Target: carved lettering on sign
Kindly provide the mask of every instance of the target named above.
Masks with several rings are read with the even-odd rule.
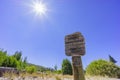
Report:
[[[77,33],[74,33],[70,35],[65,36],[65,52],[67,56],[80,56],[85,54],[85,43],[84,38],[80,32],[75,32]]]

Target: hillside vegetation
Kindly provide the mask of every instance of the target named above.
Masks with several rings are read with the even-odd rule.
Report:
[[[25,69],[27,60],[27,58],[22,59],[24,58],[22,58],[22,53],[17,51],[17,53],[16,51],[13,55],[9,55],[7,52],[7,51],[0,50],[0,67],[11,67],[16,68],[20,70]]]
[[[38,71],[42,72],[47,71],[53,71],[53,69],[52,68],[48,68],[41,66],[33,64],[27,62],[27,57],[23,58],[22,56],[22,52],[16,51],[13,55],[9,55],[8,52],[1,49],[0,50],[0,67],[10,67],[15,68],[20,71],[24,71],[32,73],[33,72]]]
[[[86,73],[87,75],[98,76],[104,76],[105,77],[106,76],[111,77],[120,78],[120,67],[119,67],[113,63],[111,62],[110,62],[100,59],[101,60],[97,60],[92,62],[88,65],[86,69]]]
[[[22,52],[20,52],[16,51],[13,55],[9,55],[8,52],[1,49],[0,52],[0,67],[10,67],[15,68],[20,71],[21,71],[25,72],[24,71],[31,74],[34,73],[38,75],[43,77],[43,75],[47,75],[45,77],[49,76],[58,75],[71,75],[73,74],[72,70],[72,66],[71,62],[67,59],[64,59],[61,65],[63,67],[59,70],[57,70],[57,66],[55,66],[55,69],[45,67],[33,64],[27,62],[27,57],[23,58],[22,56]],[[120,78],[120,67],[115,64],[116,62],[110,55],[110,61],[102,60],[103,59],[96,60],[90,63],[87,67],[85,71],[86,75],[86,76],[100,76],[105,77]],[[41,72],[46,72],[44,73]],[[89,80],[89,77],[88,78],[88,80]],[[36,73],[37,72],[39,73]]]

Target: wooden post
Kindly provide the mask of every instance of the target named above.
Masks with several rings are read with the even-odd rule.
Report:
[[[68,35],[65,36],[65,54],[68,56],[72,56],[72,62],[73,70],[74,80],[85,80],[83,67],[82,66],[82,61],[81,56],[85,55],[85,40],[83,36],[80,32],[75,32],[75,33]]]
[[[82,68],[82,63],[81,56],[72,56],[72,60],[73,70],[74,80],[85,80],[83,66]]]

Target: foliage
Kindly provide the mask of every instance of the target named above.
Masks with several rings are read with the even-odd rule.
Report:
[[[12,55],[8,55],[7,51],[5,51],[2,49],[0,49],[0,67],[10,67],[18,69],[18,70],[25,71],[26,67],[30,67],[28,66],[32,67],[30,66],[35,66],[36,70],[42,72],[50,71],[54,71],[55,70],[51,68],[47,68],[42,66],[31,64],[27,62],[27,57],[23,58],[22,56],[22,52],[20,51],[21,52],[17,51]]]
[[[109,56],[109,61],[113,63],[114,63],[118,62],[110,55]]]
[[[3,51],[1,48],[0,53],[0,67],[11,67],[16,68],[20,70],[22,70],[26,67],[27,59],[26,57],[23,61],[22,58],[22,53],[17,51],[18,52],[14,52],[16,53],[12,55],[8,55],[7,51]]]
[[[17,62],[16,58],[15,58],[12,56],[6,56],[3,61],[1,66],[8,67],[12,67],[16,68],[17,66]]]
[[[35,66],[37,71],[42,72],[51,71],[51,72],[55,70],[51,68],[48,68],[41,66],[29,63],[27,63],[27,66]]]
[[[53,72],[56,74],[61,74],[62,72],[62,70],[57,70]]]
[[[34,66],[28,66],[27,68],[26,66],[26,71],[31,74],[34,72],[36,72],[36,67]]]
[[[14,55],[13,55],[17,60],[18,61],[22,60],[22,52],[20,52],[16,51]]]
[[[87,66],[86,70],[86,74],[96,76],[97,75],[98,76],[102,76],[115,77],[119,77],[120,72],[120,68],[111,62],[110,62],[103,60],[99,59],[101,60],[97,60],[92,62]]]
[[[0,50],[0,65],[1,67],[3,63],[5,58],[6,58],[7,52],[2,50]]]
[[[63,75],[67,75],[68,73],[68,75],[72,75],[72,67],[71,63],[68,59],[64,59],[62,63],[62,73]]]

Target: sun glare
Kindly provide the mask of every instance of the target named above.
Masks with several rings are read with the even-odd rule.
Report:
[[[41,15],[39,16],[44,15],[45,15],[47,10],[46,5],[40,1],[35,1],[37,2],[33,2],[32,9],[33,7],[33,12],[37,13],[35,14],[37,15]]]

